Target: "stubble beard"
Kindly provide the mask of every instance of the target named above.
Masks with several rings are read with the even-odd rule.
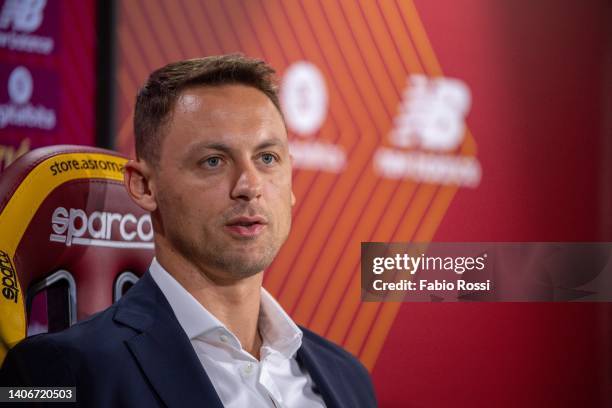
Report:
[[[201,270],[216,273],[210,278],[235,279],[243,279],[254,275],[266,269],[274,259],[286,237],[259,237],[254,239],[266,241],[256,245],[249,245],[250,240],[244,240],[244,245],[241,245],[241,241],[232,238],[228,241],[206,239],[209,234],[205,234],[200,240],[189,240],[180,232],[170,239],[182,256],[195,265]]]
[[[173,226],[167,224],[166,237],[172,247],[185,259],[211,278],[219,280],[234,280],[247,278],[265,270],[273,261],[281,247],[287,239],[291,226],[291,212],[282,215],[274,221],[270,214],[261,209],[248,209],[245,205],[233,209],[225,215],[215,230],[201,229],[199,237],[190,236],[184,233],[193,226],[183,224],[186,221],[174,218],[167,221]],[[223,230],[225,224],[231,217],[245,213],[250,214],[265,214],[268,221],[262,235],[251,239],[240,239],[229,236]],[[280,230],[274,227],[280,226]]]
[[[251,249],[247,248],[241,249],[240,246],[233,248],[222,247],[219,245],[204,245],[200,246],[200,258],[217,270],[225,272],[229,277],[239,279],[249,277],[262,271],[268,267],[273,261],[280,246],[273,243],[267,243],[261,248]]]

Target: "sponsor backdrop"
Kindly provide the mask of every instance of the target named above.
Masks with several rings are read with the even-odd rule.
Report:
[[[92,145],[95,139],[95,0],[0,0],[0,172],[20,155],[36,147],[64,143]]]
[[[151,70],[178,59],[239,51],[268,60],[281,76],[281,97],[295,160],[294,187],[297,198],[293,230],[287,244],[265,276],[265,285],[298,322],[348,348],[371,370],[382,406],[601,406],[611,403],[610,304],[509,303],[505,304],[384,303],[360,301],[359,255],[361,241],[611,241],[610,206],[610,133],[602,105],[611,86],[604,67],[611,10],[606,2],[536,1],[382,1],[155,1],[118,2],[117,130],[116,149],[133,155],[132,112],[135,92]]]

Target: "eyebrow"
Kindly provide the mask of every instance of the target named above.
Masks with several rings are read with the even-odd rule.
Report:
[[[286,146],[286,142],[278,138],[274,137],[266,140],[262,142],[258,145],[256,146],[256,150],[259,150],[264,149],[270,147],[278,146],[282,147]]]
[[[190,150],[195,151],[203,149],[207,149],[216,150],[229,154],[234,150],[226,144],[217,142],[211,143],[205,143],[197,144]],[[267,148],[276,146],[283,147],[287,144],[280,139],[275,137],[263,141],[256,146],[254,150],[259,150]]]

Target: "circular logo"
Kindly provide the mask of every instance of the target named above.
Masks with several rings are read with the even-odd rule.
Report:
[[[32,77],[28,69],[22,66],[19,66],[12,71],[8,80],[8,91],[11,101],[16,104],[25,104],[30,100],[33,89],[33,82]]]
[[[318,68],[312,63],[304,61],[300,61],[291,65],[284,74],[281,86],[280,98],[283,110],[288,127],[293,131],[304,136],[312,134],[319,130],[325,120],[327,113],[328,97],[326,85],[322,74]]]

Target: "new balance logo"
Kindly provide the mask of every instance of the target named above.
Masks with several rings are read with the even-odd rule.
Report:
[[[2,9],[0,16],[0,29],[8,29],[12,24],[13,30],[28,33],[35,31],[39,28],[43,20],[43,12],[46,4],[46,0],[6,0]]]
[[[395,119],[395,125],[389,139],[394,146],[403,148],[418,147],[427,150],[449,151],[458,147],[463,138],[465,130],[464,119],[470,107],[471,100],[469,88],[460,80],[448,78],[428,78],[422,75],[412,75],[409,79],[409,84],[404,94],[404,98],[398,115]]]

